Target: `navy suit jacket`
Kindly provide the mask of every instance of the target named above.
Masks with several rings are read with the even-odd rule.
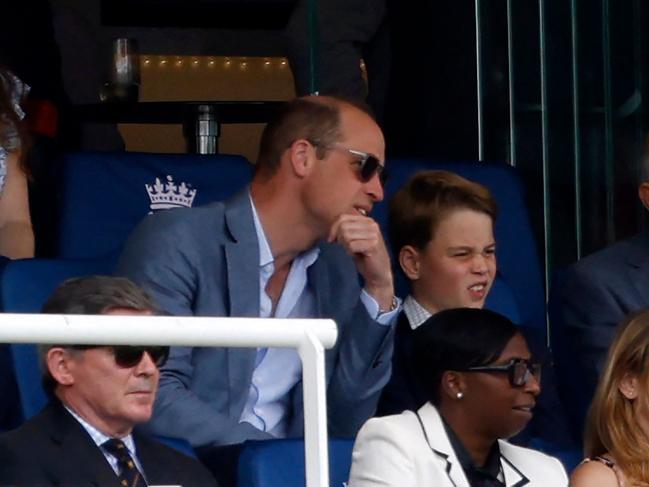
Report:
[[[543,363],[541,379],[542,392],[538,399],[533,418],[525,429],[510,440],[515,444],[528,445],[532,439],[540,439],[548,446],[565,448],[575,445],[571,435],[566,414],[558,396],[553,365],[542,332],[535,327],[519,326],[534,357]],[[412,328],[406,315],[403,311],[399,317],[395,333],[392,377],[382,393],[377,410],[379,416],[399,414],[405,410],[417,411],[427,400],[426,394],[417,380],[412,362]]]
[[[259,317],[259,250],[248,191],[244,191],[225,203],[216,203],[202,207],[161,212],[145,219],[128,240],[118,266],[118,272],[131,278],[149,292],[164,311],[177,315]],[[332,436],[353,436],[367,418],[373,414],[380,392],[390,376],[392,347],[392,327],[382,325],[371,319],[361,301],[357,271],[352,260],[340,245],[322,243],[319,259],[308,269],[308,281],[315,294],[317,311],[314,317],[333,318],[337,324],[339,333],[337,343],[326,354],[329,429]],[[242,442],[247,439],[262,439],[270,436],[239,420],[249,393],[256,353],[255,348],[192,348],[174,347],[163,370],[153,420],[148,424],[156,434],[186,438],[195,446],[212,446]],[[291,393],[289,436],[303,435],[302,387],[299,382]]]
[[[608,349],[614,338],[618,324],[629,314],[649,306],[649,233],[642,233],[630,239],[616,243],[577,262],[568,271],[560,291],[558,300],[561,338],[566,341],[555,346],[562,349],[561,357],[557,354],[558,365],[567,371],[564,392],[570,403],[575,405],[575,420],[583,420],[603,366]]]
[[[101,451],[78,421],[67,412],[59,401],[54,400],[42,411],[16,430],[0,435],[0,485],[39,486],[76,486],[121,487],[120,481]],[[137,455],[149,485],[182,485],[186,487],[216,487],[216,482],[207,469],[197,461],[156,442],[139,433],[133,433]]]

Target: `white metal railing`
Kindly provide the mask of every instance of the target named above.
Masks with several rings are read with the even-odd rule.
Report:
[[[156,316],[21,314],[0,314],[0,343],[50,343],[63,344],[133,345],[210,346],[239,347],[271,347],[296,348],[302,361],[302,374],[304,394],[305,449],[306,487],[329,487],[324,349],[334,347],[338,333],[334,321],[329,319],[276,319]]]

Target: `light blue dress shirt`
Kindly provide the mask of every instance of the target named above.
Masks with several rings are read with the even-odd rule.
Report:
[[[247,422],[259,429],[279,438],[285,437],[287,433],[287,412],[290,406],[290,391],[301,379],[302,365],[296,349],[272,348],[261,348],[257,350],[256,362],[248,397],[239,422]],[[259,244],[260,266],[259,282],[260,304],[260,317],[265,318],[303,318],[314,317],[316,310],[315,296],[307,278],[308,269],[317,259],[321,249],[315,247],[298,255],[293,261],[274,314],[272,314],[272,301],[266,292],[266,286],[274,271],[274,258],[251,197],[252,210],[255,228]],[[398,309],[379,315],[379,304],[363,290],[360,297],[370,316],[374,317],[380,324],[388,326],[393,322],[398,313]]]

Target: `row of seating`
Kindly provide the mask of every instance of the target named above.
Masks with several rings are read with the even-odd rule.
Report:
[[[149,213],[177,207],[194,206],[225,199],[246,186],[250,179],[252,166],[244,157],[221,155],[216,156],[88,152],[67,154],[62,162],[59,258],[54,260],[32,259],[10,262],[0,276],[0,306],[4,312],[37,312],[45,299],[61,280],[74,276],[111,273],[123,244],[133,227]],[[443,162],[423,160],[388,160],[390,178],[385,188],[386,200],[415,172],[424,169],[441,169],[453,171],[490,188],[499,206],[495,232],[498,245],[498,275],[486,306],[508,316],[515,321],[542,328],[545,323],[545,303],[538,255],[525,205],[521,183],[514,169],[506,165],[471,162]],[[273,468],[273,479],[283,471],[295,473],[295,468],[284,468],[302,458],[301,443],[288,441],[274,447],[267,443],[250,445],[250,452],[242,456],[242,486],[261,486],[266,468]],[[41,386],[35,345],[11,345],[24,418],[30,417],[42,407],[46,399]],[[341,485],[349,466],[350,439],[332,443],[333,485]],[[383,228],[387,227],[387,204],[385,200],[374,208],[373,216]],[[400,275],[397,279],[397,293],[403,297],[407,292],[405,280]],[[277,448],[284,451],[288,463],[277,462]],[[288,478],[285,485],[301,485]],[[273,461],[264,462],[269,454]]]
[[[251,164],[242,156],[216,155],[84,152],[67,154],[63,157],[60,205],[58,255],[64,259],[92,259],[116,256],[131,230],[148,213],[176,207],[194,206],[225,199],[246,186],[251,176]],[[373,216],[383,228],[387,228],[387,200],[416,171],[424,169],[443,169],[453,171],[491,188],[500,209],[495,231],[498,248],[499,274],[489,307],[500,309],[518,321],[541,327],[545,324],[545,303],[538,254],[524,200],[522,185],[514,169],[503,164],[468,162],[444,162],[421,159],[399,159],[388,161],[390,176],[385,191],[386,199],[373,210]],[[407,290],[402,279],[397,285],[401,294]]]

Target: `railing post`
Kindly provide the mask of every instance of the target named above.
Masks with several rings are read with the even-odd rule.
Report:
[[[311,334],[307,332],[298,350],[303,364],[302,376],[303,380],[303,396],[305,417],[305,457],[306,487],[329,487],[328,456],[326,396],[324,350],[320,342]],[[309,422],[306,418],[314,418]]]

